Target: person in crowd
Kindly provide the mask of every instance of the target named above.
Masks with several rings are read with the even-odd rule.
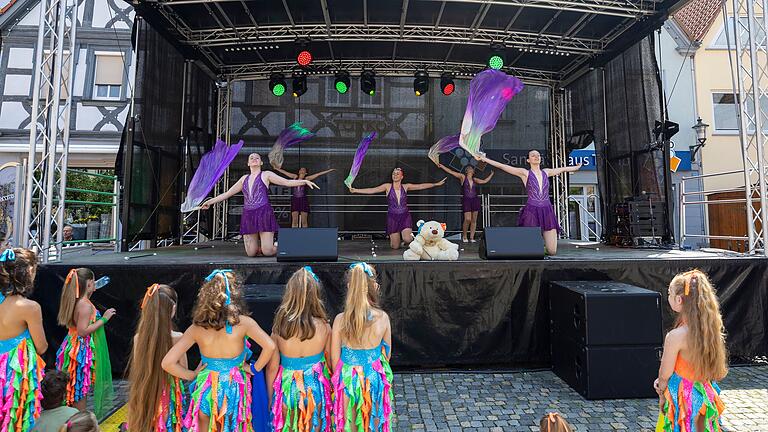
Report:
[[[380,291],[374,267],[362,261],[351,265],[346,275],[347,289],[344,311],[336,316],[333,324],[331,356],[333,367],[333,382],[335,397],[333,412],[337,431],[348,430],[368,430],[378,432],[391,430],[394,407],[393,387],[393,375],[389,362],[391,354],[391,329],[389,317],[379,306],[379,297]]]
[[[275,315],[272,336],[278,348],[267,367],[267,383],[272,385],[269,391],[272,402],[272,420],[275,431],[285,431],[296,430],[296,425],[302,430],[330,432],[332,428],[331,410],[332,406],[331,395],[332,391],[330,370],[326,360],[330,358],[331,338],[331,330],[323,303],[320,297],[321,287],[320,280],[308,265],[295,272],[288,281],[282,301]]]
[[[309,200],[306,191],[306,187],[303,185],[291,187],[292,192],[291,201],[291,225],[293,228],[300,227],[309,227],[308,222],[308,216],[310,212]],[[292,173],[280,168],[273,166],[274,169],[290,179],[294,180],[296,179],[313,181],[322,176],[336,170],[334,169],[329,169],[310,175],[305,167],[300,167],[297,173]]]
[[[68,224],[63,227],[62,231],[62,235],[63,241],[72,241],[73,239],[73,227]]]
[[[101,430],[97,419],[93,412],[85,411],[80,411],[68,419],[65,424],[60,427],[59,432],[100,432]]]
[[[527,195],[527,202],[518,215],[518,226],[527,227],[540,227],[543,236],[547,253],[553,257],[557,252],[557,237],[561,229],[549,198],[550,188],[549,178],[568,172],[575,172],[581,168],[581,164],[575,166],[555,168],[541,168],[541,154],[536,150],[529,150],[527,159],[530,169],[516,167],[495,161],[481,154],[476,158],[480,161],[485,162],[494,167],[521,178],[525,187]]]
[[[43,378],[45,364],[39,356],[47,351],[48,345],[43,326],[41,307],[37,302],[28,299],[32,292],[37,268],[37,256],[33,251],[21,248],[10,248],[0,252],[0,395],[0,430],[26,431],[34,427],[41,410],[41,382]]]
[[[31,431],[32,432],[58,432],[61,426],[65,424],[67,420],[80,411],[75,408],[64,405],[64,399],[69,378],[69,374],[54,369],[46,371],[45,376],[41,384],[42,400],[42,405],[43,411]]]
[[[656,430],[666,432],[720,430],[720,418],[725,407],[719,395],[720,391],[717,383],[728,374],[728,357],[725,342],[724,326],[716,293],[706,274],[696,269],[675,276],[668,287],[668,303],[677,316],[675,327],[666,335],[658,377],[653,384],[659,396],[660,412]]]
[[[97,413],[101,414],[105,402],[110,399],[112,390],[111,371],[108,348],[104,331],[104,326],[116,313],[114,308],[107,309],[102,316],[89,299],[96,289],[94,272],[87,268],[72,268],[66,277],[61,295],[58,317],[58,323],[69,330],[57,352],[56,359],[56,368],[70,374],[65,400],[68,406],[74,406],[83,412],[86,408],[89,391],[94,390],[94,403]]]
[[[404,175],[402,168],[397,167],[392,172],[392,183],[384,183],[376,187],[360,189],[349,187],[349,192],[357,194],[372,194],[385,193],[387,197],[388,203],[386,233],[390,240],[390,245],[392,249],[399,249],[404,242],[406,245],[413,241],[414,237],[412,233],[414,226],[408,205],[408,191],[417,191],[429,189],[443,185],[446,180],[445,178],[436,183],[423,183],[419,184],[403,183]]]
[[[230,270],[217,269],[210,274],[199,291],[192,315],[193,323],[164,357],[161,363],[162,368],[172,376],[194,382],[191,388],[190,402],[183,424],[192,431],[207,431],[211,428],[216,431],[231,432],[251,429],[251,384],[247,361],[250,355],[247,342],[249,338],[261,347],[261,353],[253,367],[257,371],[261,371],[272,357],[275,349],[275,343],[248,314],[242,300],[242,291],[238,280]],[[202,363],[193,371],[182,365],[182,358],[195,343],[199,347]]]
[[[481,208],[481,202],[480,197],[477,193],[477,185],[487,184],[494,175],[493,171],[484,179],[475,178],[475,167],[468,164],[463,173],[457,172],[443,165],[438,163],[438,167],[461,182],[462,186],[462,210],[463,214],[462,235],[462,243],[475,242],[475,235],[478,215]]]
[[[180,379],[165,372],[161,366],[162,361],[173,345],[181,339],[182,334],[174,330],[173,320],[176,313],[178,298],[176,292],[169,286],[155,283],[148,287],[141,303],[141,313],[136,332],[133,339],[133,349],[129,362],[129,379],[130,385],[128,401],[128,429],[133,431],[173,432],[182,430],[186,395],[184,386]],[[182,355],[178,364],[183,368],[187,368],[187,355]]]
[[[277,253],[274,243],[274,235],[279,228],[273,209],[269,201],[269,187],[272,183],[283,186],[292,187],[303,186],[318,189],[317,185],[310,180],[304,179],[288,180],[270,171],[262,171],[263,163],[259,154],[253,153],[248,156],[248,165],[250,173],[241,177],[229,190],[204,202],[200,208],[207,209],[212,205],[228,199],[239,192],[243,192],[244,204],[240,225],[240,234],[243,235],[245,249],[248,256],[273,256]]]

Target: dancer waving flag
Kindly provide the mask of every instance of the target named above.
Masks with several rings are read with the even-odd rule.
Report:
[[[459,134],[455,134],[457,135],[446,136],[440,139],[429,149],[428,156],[436,165],[440,166],[439,158],[441,154],[449,152],[459,147]]]
[[[215,146],[212,150],[203,155],[190,183],[185,200],[181,207],[181,212],[189,212],[198,209],[200,205],[224,173],[234,159],[244,143],[242,139],[232,147],[222,140],[217,139]]]
[[[316,135],[301,126],[301,122],[296,122],[284,130],[280,133],[268,155],[270,165],[276,168],[281,168],[284,161],[283,153],[286,148],[299,144],[314,137]]]
[[[356,151],[350,171],[348,177],[344,180],[344,184],[350,189],[353,182],[359,171],[366,153],[371,142],[376,138],[377,134],[376,132],[371,132],[361,140]]]

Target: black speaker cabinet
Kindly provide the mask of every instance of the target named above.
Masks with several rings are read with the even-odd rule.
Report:
[[[563,338],[572,339],[578,343],[594,347],[600,345],[640,345],[647,344],[662,345],[661,295],[657,292],[622,283],[610,281],[555,281],[550,284],[550,310],[551,332]]]
[[[658,375],[662,345],[627,345],[605,346],[587,346],[570,339],[559,337],[553,334],[551,342],[553,371],[572,388],[587,399],[648,398],[657,397],[652,384]]]
[[[490,260],[521,259],[544,259],[544,244],[540,228],[520,227],[487,227],[484,230],[479,249],[480,258]]]
[[[330,261],[334,262],[338,260],[338,228],[285,228],[278,231],[278,249],[276,258],[278,262]]]

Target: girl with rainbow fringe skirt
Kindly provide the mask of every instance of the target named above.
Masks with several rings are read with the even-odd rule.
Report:
[[[248,361],[250,354],[247,338],[253,339],[262,349],[260,356],[253,367],[258,371],[262,370],[273,354],[275,344],[253,319],[246,315],[237,281],[231,270],[215,270],[206,278],[206,282],[199,290],[192,317],[193,323],[170,350],[162,360],[162,368],[172,376],[193,382],[190,388],[191,392],[188,409],[184,418],[184,426],[191,432],[201,431],[218,432],[253,432],[251,412],[251,385]],[[194,343],[199,346],[202,361],[196,370],[192,371],[180,364],[181,358]]]
[[[335,398],[333,411],[335,420],[336,431],[364,431],[391,432],[394,402],[392,386],[393,374],[389,362],[391,354],[391,328],[388,315],[378,307],[379,288],[374,268],[366,263],[356,263],[351,265],[347,273],[347,292],[344,312],[338,315],[334,321],[332,341],[332,358],[334,365],[333,383]],[[372,348],[356,348],[361,346],[372,346]]]
[[[70,270],[66,278],[62,292],[58,317],[59,324],[68,327],[68,332],[57,352],[56,359],[56,369],[69,373],[70,377],[65,398],[66,405],[85,410],[88,393],[93,389],[94,397],[94,412],[100,418],[110,406],[113,394],[112,383],[112,373],[104,327],[115,313],[115,309],[108,309],[102,316],[89,299],[95,290],[95,278],[93,272],[86,268],[76,268]]]
[[[725,377],[728,371],[723,324],[715,291],[706,275],[698,269],[676,275],[669,286],[668,301],[673,311],[678,314],[678,325],[666,335],[658,380],[653,385],[659,395],[660,412],[656,427],[656,432],[673,432],[720,431],[720,417],[725,407],[719,395],[720,391],[716,381]]]
[[[38,354],[44,353],[48,347],[42,325],[42,317],[39,304],[26,298],[31,293],[36,270],[37,258],[34,252],[24,249],[5,249],[0,256],[0,314],[2,326],[0,344],[0,432],[30,431],[41,413],[41,402],[42,396],[40,386],[43,377],[45,364]],[[9,337],[4,333],[10,330],[17,335]]]
[[[313,431],[332,432],[332,394],[331,375],[326,360],[330,350],[331,330],[323,304],[320,298],[321,285],[319,279],[308,265],[296,271],[288,281],[282,301],[275,315],[272,336],[280,352],[275,354],[267,367],[267,382],[272,384],[272,426],[276,432],[303,431]]]

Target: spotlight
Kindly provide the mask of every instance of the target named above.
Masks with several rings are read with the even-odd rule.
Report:
[[[269,86],[270,90],[274,96],[281,97],[285,92],[287,86],[284,77],[282,73],[275,72],[270,75]]]
[[[428,92],[429,88],[429,77],[426,71],[417,71],[414,76],[414,85],[413,83],[414,91],[416,96],[421,96]]]
[[[362,92],[371,96],[374,96],[376,91],[376,86],[375,75],[373,71],[369,70],[363,70],[360,76],[360,87]]]
[[[307,90],[307,79],[305,74],[300,76],[294,76],[292,83],[293,95],[295,97],[299,97],[303,95]]]
[[[452,94],[455,90],[455,86],[452,73],[446,72],[441,75],[441,80],[440,85],[442,93],[447,96]]]
[[[504,61],[505,48],[504,44],[498,43],[492,43],[490,49],[490,53],[487,62],[487,66],[492,69],[499,70],[504,67],[505,59]]]
[[[306,67],[310,65],[313,59],[313,57],[309,48],[309,44],[308,40],[304,39],[298,39],[296,42],[296,50],[297,54],[296,58],[298,65],[302,67]]]
[[[348,72],[344,71],[340,71],[335,74],[335,87],[339,94],[345,94],[349,90],[350,84],[350,76]]]

